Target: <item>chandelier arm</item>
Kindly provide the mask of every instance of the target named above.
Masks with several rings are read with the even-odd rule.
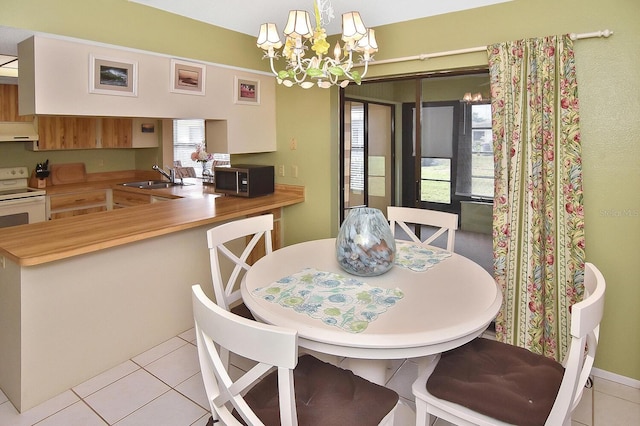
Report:
[[[363,79],[366,74],[368,70],[368,66],[369,60],[366,60],[365,62],[364,69],[361,75],[361,79],[362,77]]]
[[[278,76],[279,75],[277,71],[275,70],[274,61],[274,56],[271,56],[269,57],[270,61],[270,66],[272,71],[274,75]]]

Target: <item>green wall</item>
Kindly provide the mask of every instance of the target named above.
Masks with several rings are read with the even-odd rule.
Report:
[[[572,32],[579,33],[610,29],[616,34],[608,39],[579,40],[575,45],[580,97],[584,176],[585,228],[588,260],[600,268],[607,280],[607,298],[596,367],[640,381],[640,310],[636,308],[640,295],[640,286],[636,268],[640,251],[640,174],[639,170],[640,98],[640,3],[635,0],[515,0],[508,3],[375,28],[380,49],[376,59],[385,59],[480,46],[502,41]],[[3,0],[0,25],[30,29],[191,58],[261,70],[267,69],[252,38],[121,0]],[[277,92],[277,134],[278,152],[245,157],[250,161],[286,165],[287,176],[277,178],[278,182],[305,185],[307,203],[285,210],[285,242],[289,244],[306,239],[336,235],[338,227],[338,90],[278,88]],[[368,76],[384,76],[433,70],[486,65],[486,54],[481,52],[450,57],[372,66]],[[290,165],[299,166],[299,178],[289,176]],[[292,136],[298,140],[298,149],[293,151],[288,148]],[[0,145],[0,159],[6,153]],[[362,12],[366,22],[366,8]]]

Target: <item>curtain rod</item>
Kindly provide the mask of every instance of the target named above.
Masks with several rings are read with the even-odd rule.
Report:
[[[418,60],[422,61],[424,60],[438,57],[451,56],[462,54],[486,51],[487,46],[479,46],[477,47],[469,48],[432,53],[422,54],[411,56],[376,61],[376,60],[369,62],[369,66]],[[579,34],[573,33],[569,34],[569,36],[572,40],[576,40],[590,38],[597,38],[602,37],[607,38],[613,34],[613,31],[607,29],[606,30]]]

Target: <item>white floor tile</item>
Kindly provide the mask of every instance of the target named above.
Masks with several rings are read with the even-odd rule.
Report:
[[[177,337],[179,337],[186,341],[191,343],[196,344],[196,339],[195,328],[192,328],[182,333]]]
[[[418,375],[418,365],[415,363],[406,361],[401,365],[385,386],[397,392],[402,397],[413,402],[414,398],[411,388]]]
[[[117,423],[116,426],[138,426],[142,425],[165,426],[188,426],[203,416],[206,412],[203,408],[183,396],[174,390],[170,391],[160,396]]]
[[[624,385],[608,380],[596,377],[594,379],[594,387],[595,391],[604,393],[613,396],[624,399],[628,401],[640,404],[640,389]]]
[[[211,415],[209,412],[192,424],[192,426],[206,426]]]
[[[201,374],[197,373],[190,378],[181,383],[174,388],[181,393],[207,410],[211,409],[210,408],[206,394]]]
[[[132,359],[135,363],[143,367],[154,361],[187,344],[184,340],[177,337],[173,338],[160,344],[137,356]]]
[[[151,374],[143,370],[137,370],[137,371],[119,380],[87,397],[85,401],[110,424],[115,423],[169,390],[169,387]]]
[[[581,425],[589,426],[593,426],[592,416],[594,391],[593,392],[593,388],[585,388],[580,402],[572,414],[572,421],[578,422]]]
[[[79,401],[36,424],[36,426],[107,426],[107,423],[102,419],[89,407],[84,402]]]
[[[73,388],[73,391],[77,393],[82,399],[93,393],[137,370],[141,368],[139,366],[130,360],[127,361],[88,380]]]
[[[172,387],[176,386],[200,371],[200,369],[196,346],[187,343],[187,344],[147,365],[145,369]]]
[[[79,401],[79,398],[70,390],[69,390],[47,401],[20,414],[10,402],[8,401],[0,405],[0,425],[5,426],[30,426],[48,417]]]
[[[594,426],[627,426],[640,424],[640,404],[628,401],[620,398],[596,391],[595,390],[594,409]]]

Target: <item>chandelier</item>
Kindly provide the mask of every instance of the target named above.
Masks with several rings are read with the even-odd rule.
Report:
[[[342,14],[342,48],[338,40],[333,51],[333,58],[327,55],[330,47],[324,26],[334,17],[330,0],[314,0],[315,29],[312,29],[309,13],[302,10],[291,10],[284,30],[285,40],[284,45],[281,41],[275,23],[265,23],[261,25],[256,45],[265,51],[264,58],[269,58],[272,72],[276,75],[278,83],[290,87],[296,84],[306,89],[312,87],[317,83],[318,87],[328,88],[335,84],[345,88],[351,81],[359,84],[366,73],[373,54],[378,51],[374,30],[366,28],[358,12],[353,11]],[[354,52],[363,54],[360,61],[364,63],[363,73],[352,69],[354,65],[353,56]],[[276,72],[274,61],[281,56],[286,59],[286,68]],[[276,51],[282,47],[282,52]]]

